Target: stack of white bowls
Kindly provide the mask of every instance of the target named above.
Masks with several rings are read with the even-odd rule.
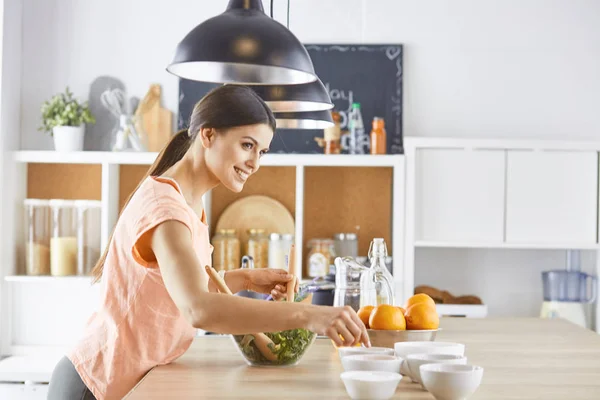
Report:
[[[421,385],[423,389],[429,391],[437,400],[461,400],[469,398],[480,385],[483,373],[483,368],[475,365],[469,365],[465,356],[465,346],[459,343],[445,342],[422,341],[417,342],[398,342],[394,344],[394,349],[382,347],[365,348],[361,347],[345,347],[337,349],[345,372],[340,375],[348,393],[353,400],[362,399],[388,400],[395,394],[398,385],[403,376],[407,376],[415,383]]]

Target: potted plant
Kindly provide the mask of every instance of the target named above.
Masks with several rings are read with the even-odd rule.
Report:
[[[41,108],[42,118],[42,126],[38,129],[49,133],[53,138],[56,151],[79,151],[83,150],[85,123],[95,123],[95,119],[88,107],[87,102],[81,103],[74,98],[72,93],[67,86],[65,92],[54,95],[49,101],[44,102]]]

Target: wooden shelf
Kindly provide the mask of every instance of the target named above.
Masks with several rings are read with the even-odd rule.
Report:
[[[151,165],[158,154],[153,152],[121,152],[87,151],[62,153],[54,151],[17,151],[13,153],[15,161],[23,163],[46,163],[69,164],[105,164],[128,165]],[[402,161],[402,155],[398,154],[390,155],[335,155],[313,154],[267,154],[261,160],[261,166],[352,166],[391,167]]]
[[[534,250],[553,249],[559,250],[563,249],[600,250],[600,244],[580,243],[503,243],[451,242],[440,242],[418,241],[413,243],[416,248],[470,248],[493,249],[530,249]]]

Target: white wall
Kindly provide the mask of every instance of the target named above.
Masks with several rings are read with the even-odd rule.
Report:
[[[590,0],[291,0],[290,29],[305,43],[401,43],[405,45],[404,72],[404,133],[409,136],[520,137],[600,138],[600,1]],[[177,42],[195,25],[225,10],[227,0],[24,0],[23,30],[22,149],[51,149],[50,137],[38,131],[40,103],[68,84],[78,96],[87,97],[90,83],[99,75],[110,75],[124,81],[129,95],[142,97],[151,83],[160,83],[164,90],[164,105],[177,113],[177,79],[164,71]],[[418,252],[416,281],[481,295],[490,305],[491,314],[502,315],[513,312],[523,315],[537,315],[541,293],[540,270],[563,265],[562,252],[527,251],[445,250],[423,249]],[[285,24],[286,0],[276,0],[274,17]],[[523,307],[514,293],[520,293],[526,301]],[[498,280],[499,285],[486,283],[488,279]],[[270,1],[266,0],[263,5],[268,13]],[[476,278],[460,280],[460,276]]]
[[[404,123],[406,136],[511,136],[593,138],[600,136],[600,120],[597,116],[600,103],[600,3],[595,0],[438,0],[432,1],[396,0],[290,0],[290,29],[304,42],[333,42],[402,43],[406,46],[404,75],[405,93]],[[99,75],[111,75],[123,81],[130,95],[143,96],[151,82],[163,84],[166,107],[177,112],[177,79],[165,71],[176,44],[196,24],[225,10],[227,0],[200,1],[196,0],[24,0],[23,51],[22,147],[26,149],[51,149],[50,138],[37,130],[41,102],[68,84],[79,96],[87,97],[90,83]],[[286,0],[276,0],[274,17],[285,24]],[[263,5],[268,13],[270,1],[266,0]]]

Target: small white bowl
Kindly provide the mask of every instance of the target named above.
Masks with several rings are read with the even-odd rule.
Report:
[[[397,342],[394,346],[396,356],[405,359],[411,354],[447,354],[464,356],[465,350],[465,345],[460,343],[450,342]],[[406,363],[404,363],[400,371],[401,374],[410,376],[410,373],[406,367]]]
[[[414,354],[408,355],[404,362],[406,363],[409,375],[413,382],[422,383],[420,371],[420,366],[428,364],[460,364],[464,365],[467,364],[467,358],[464,356],[448,354],[429,354]]]
[[[394,372],[376,371],[346,371],[340,375],[349,396],[354,400],[364,399],[379,400],[387,400],[393,397],[396,391],[397,386],[402,378],[400,374]]]
[[[483,374],[483,367],[471,365],[443,364],[427,364],[420,367],[421,376],[424,388],[428,391],[438,400],[461,400],[469,398],[477,389],[481,382]]]
[[[465,350],[465,345],[460,343],[450,342],[398,342],[394,344],[395,355],[399,357],[405,358],[410,354],[451,354],[464,356]]]
[[[342,365],[345,371],[379,371],[400,373],[400,366],[403,360],[395,356],[380,354],[360,354],[354,355],[346,356],[341,359]]]
[[[363,347],[338,347],[338,354],[340,358],[351,355],[366,354],[392,355],[391,356],[395,355],[395,352],[393,348],[379,347],[369,347],[371,348]]]

